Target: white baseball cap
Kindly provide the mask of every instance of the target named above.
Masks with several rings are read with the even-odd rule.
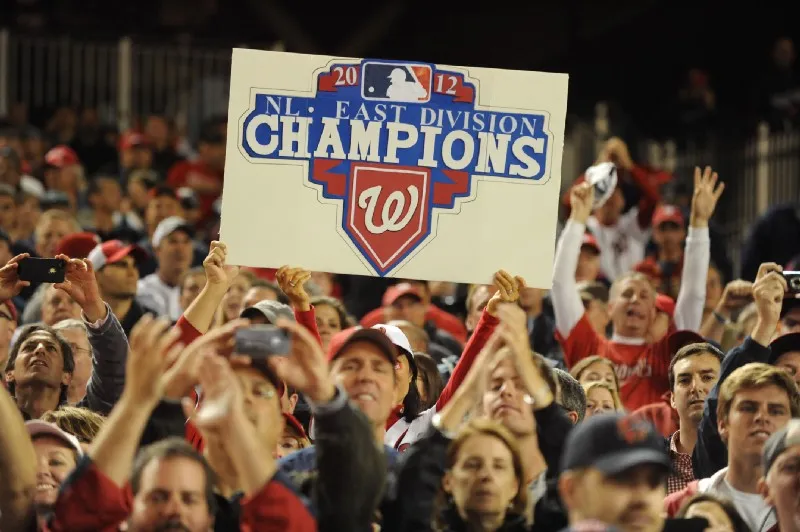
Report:
[[[77,452],[78,456],[82,456],[84,453],[79,441],[75,436],[64,431],[55,424],[50,423],[39,420],[32,420],[25,423],[26,428],[29,435],[32,440],[38,436],[51,436],[61,440],[71,448]]]
[[[194,228],[184,219],[178,216],[173,216],[165,219],[160,222],[153,234],[152,240],[152,244],[154,248],[158,247],[162,240],[177,230],[184,230],[190,237],[194,237]]]
[[[618,181],[616,168],[614,164],[610,162],[604,162],[588,168],[585,173],[585,181],[594,187],[594,200],[593,209],[600,208],[606,203],[613,193],[617,186]]]
[[[408,339],[401,329],[393,325],[379,324],[372,327],[372,329],[377,329],[384,333],[394,345],[406,353],[409,357],[413,358],[413,352]]]

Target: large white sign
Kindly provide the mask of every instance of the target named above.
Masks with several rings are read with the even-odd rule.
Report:
[[[439,65],[423,63],[343,58],[236,49],[233,53],[221,236],[228,246],[230,263],[269,268],[291,263],[315,271],[464,282],[488,282],[499,267],[525,277],[530,285],[548,288],[551,284],[568,84],[568,75]]]

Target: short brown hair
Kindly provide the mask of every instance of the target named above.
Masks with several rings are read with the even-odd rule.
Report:
[[[90,444],[98,434],[105,420],[103,416],[85,408],[74,407],[70,406],[63,406],[56,410],[46,412],[41,418],[41,420],[54,424],[64,431],[76,437],[82,443]]]
[[[759,388],[774,385],[784,390],[788,395],[792,417],[800,417],[800,394],[792,378],[783,370],[765,363],[749,363],[735,370],[725,379],[720,388],[717,410],[718,419],[727,419],[735,394],[741,390]]]
[[[130,487],[135,497],[141,488],[141,480],[143,471],[150,462],[156,460],[167,460],[177,458],[185,458],[196,463],[203,469],[206,483],[205,488],[206,503],[210,514],[215,516],[217,509],[217,503],[214,491],[217,483],[217,476],[205,458],[194,449],[185,439],[178,437],[169,437],[140,449],[134,461],[130,478]]]
[[[674,390],[675,380],[674,367],[677,362],[684,359],[696,356],[705,355],[711,355],[718,359],[721,363],[725,355],[721,350],[709,343],[693,343],[682,347],[675,355],[672,359],[669,365],[668,372],[669,386],[670,390]]]
[[[609,301],[617,298],[619,294],[619,288],[625,281],[632,280],[643,281],[651,288],[655,296],[655,290],[652,286],[652,282],[648,276],[640,272],[632,271],[622,275],[615,280],[611,286],[609,293]]]
[[[519,484],[518,491],[511,504],[510,510],[516,514],[525,515],[528,500],[527,489],[520,451],[517,440],[508,429],[496,422],[483,418],[477,418],[469,421],[463,425],[448,447],[445,462],[445,469],[449,471],[455,466],[460,450],[467,441],[474,436],[483,435],[493,437],[502,442],[510,450],[514,472]],[[450,529],[445,524],[439,521],[441,512],[437,511],[434,518],[435,519],[434,530],[445,530]],[[440,510],[445,503],[443,490],[440,490],[440,496],[436,505]]]

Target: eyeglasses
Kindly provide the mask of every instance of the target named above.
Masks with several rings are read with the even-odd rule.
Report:
[[[84,353],[89,356],[91,356],[93,350],[89,349],[80,347],[74,344],[70,344],[71,350],[75,353]]]

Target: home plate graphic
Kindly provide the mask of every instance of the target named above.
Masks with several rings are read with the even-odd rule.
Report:
[[[415,255],[437,237],[438,218],[444,214],[459,215],[465,202],[474,201],[480,193],[479,180],[546,187],[548,197],[558,198],[545,184],[560,173],[551,167],[560,163],[560,153],[554,162],[550,112],[480,105],[481,80],[469,77],[465,72],[425,63],[361,59],[335,59],[311,72],[307,91],[251,88],[247,109],[230,116],[229,137],[233,136],[239,153],[247,162],[275,165],[304,165],[304,186],[317,189],[318,201],[337,204],[337,232],[374,276],[388,276],[414,259]],[[555,229],[555,221],[544,226],[551,240]],[[520,187],[506,187],[508,195]]]

